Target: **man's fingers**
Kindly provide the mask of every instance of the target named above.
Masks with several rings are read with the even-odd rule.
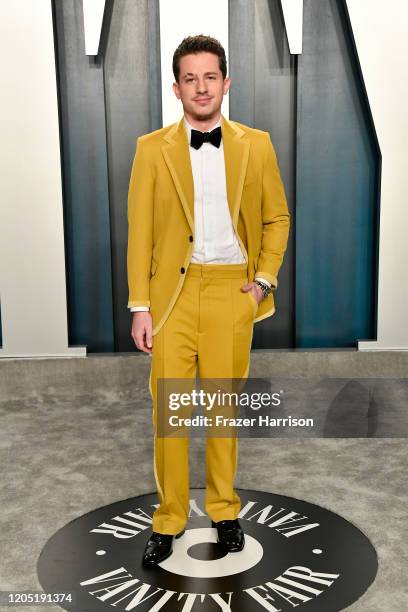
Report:
[[[144,347],[143,336],[142,336],[138,334],[138,335],[135,336],[135,341],[136,347],[140,350],[144,350]]]
[[[151,353],[151,345],[150,348],[147,344],[147,341],[145,333],[139,331],[135,336],[134,338],[137,348],[147,353]]]
[[[151,352],[152,344],[152,318],[153,317],[149,316],[145,324],[144,332],[145,334],[145,346],[149,349],[148,352]]]
[[[261,294],[261,290],[259,286],[253,281],[243,285],[241,288],[242,291],[247,292],[252,291],[253,288],[255,291],[255,296],[253,293],[253,296],[259,304],[263,297],[263,294]]]
[[[252,288],[256,288],[255,289],[259,286],[254,282],[255,281],[244,284],[241,288],[242,290],[246,292],[251,290]]]
[[[150,313],[141,312],[137,312],[133,317],[132,326],[132,331],[131,335],[138,349],[150,354],[152,351],[152,321]]]

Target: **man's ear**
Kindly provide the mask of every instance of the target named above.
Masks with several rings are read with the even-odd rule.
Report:
[[[180,91],[179,86],[177,82],[174,82],[173,85],[173,90],[178,100],[182,96],[180,95]]]
[[[227,76],[224,80],[223,87],[223,91],[224,95],[228,92],[231,85],[231,79],[228,77]]]

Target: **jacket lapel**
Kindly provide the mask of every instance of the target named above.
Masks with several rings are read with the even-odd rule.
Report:
[[[173,126],[166,134],[163,139],[167,142],[162,147],[162,152],[171,175],[193,235],[194,233],[194,186],[189,149],[189,145],[184,125],[184,116],[180,121]]]
[[[224,151],[227,191],[228,203],[233,224],[236,231],[241,200],[244,181],[249,157],[250,145],[249,139],[243,137],[246,133],[235,124],[227,119],[222,114],[222,120],[221,125]]]
[[[184,116],[180,121],[174,124],[164,137],[165,143],[162,147],[163,156],[169,169],[191,230],[194,234],[194,187],[189,148],[186,131],[184,125]],[[224,152],[228,204],[233,224],[236,230],[243,186],[249,155],[250,141],[243,137],[246,133],[232,122],[229,121],[221,114],[221,124]]]

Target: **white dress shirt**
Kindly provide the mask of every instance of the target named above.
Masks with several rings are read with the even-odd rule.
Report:
[[[191,263],[210,264],[229,264],[244,263],[246,259],[242,252],[234,229],[228,204],[223,143],[221,138],[221,143],[219,148],[208,142],[204,142],[198,150],[189,146],[190,157],[194,184],[194,224],[195,233],[194,246],[191,258]],[[191,139],[191,130],[194,129],[184,116],[184,123],[189,144]],[[135,306],[130,308],[131,311],[148,311],[150,307],[142,306]],[[216,124],[207,131],[210,131],[221,125],[221,117]],[[269,286],[272,285],[267,280],[257,277]]]
[[[194,247],[191,258],[191,263],[210,264],[229,264],[242,263],[246,261],[241,249],[234,230],[228,204],[223,143],[221,138],[220,148],[216,147],[209,142],[204,142],[199,149],[189,147],[194,184],[194,222],[195,228]],[[190,143],[192,126],[184,119],[188,139]],[[221,125],[221,118],[217,122],[208,132]]]

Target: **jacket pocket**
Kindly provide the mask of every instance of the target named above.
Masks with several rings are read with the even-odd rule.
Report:
[[[246,292],[252,304],[252,306],[254,309],[254,317],[257,312],[259,305],[254,297],[251,292],[252,291],[247,291],[249,292]]]

